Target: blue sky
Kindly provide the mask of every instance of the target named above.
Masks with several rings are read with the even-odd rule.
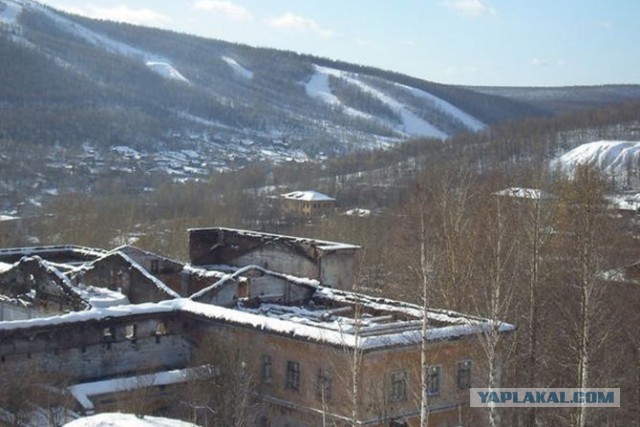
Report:
[[[529,86],[589,85],[631,83],[640,84],[640,0],[320,0],[40,0],[54,7],[96,18],[115,20],[162,28],[261,47],[273,47],[383,68],[442,83],[478,85]]]

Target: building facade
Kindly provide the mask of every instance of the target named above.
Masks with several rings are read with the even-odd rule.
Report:
[[[207,413],[193,409],[186,391],[192,381],[206,381],[192,374],[205,369],[209,376],[222,378],[232,369],[248,373],[247,389],[256,403],[253,419],[256,425],[273,426],[361,425],[365,426],[418,425],[421,391],[421,342],[427,339],[429,426],[481,426],[486,423],[482,410],[469,408],[469,387],[483,385],[486,377],[481,348],[482,335],[491,327],[507,334],[514,326],[443,310],[426,309],[398,301],[371,297],[324,284],[322,270],[310,267],[339,252],[348,259],[358,247],[320,241],[237,230],[215,228],[191,230],[191,263],[178,270],[177,263],[133,248],[118,248],[113,251],[39,248],[4,250],[6,266],[0,273],[0,293],[13,292],[5,304],[14,304],[23,295],[32,295],[58,275],[80,303],[70,304],[26,318],[0,321],[0,380],[8,391],[17,372],[56,372],[64,381],[55,382],[72,396],[64,405],[82,414],[115,409],[119,402],[154,401],[152,412],[188,418],[209,426]],[[37,256],[50,275],[35,275],[19,289],[9,284]],[[304,258],[302,275],[291,274],[298,261],[263,263],[271,256]],[[157,274],[162,270],[173,280],[178,277],[181,285],[168,286],[151,273],[158,258]],[[232,355],[234,365],[220,358],[221,350]],[[428,328],[423,330],[423,317],[428,317]],[[242,261],[221,265],[218,261]]]

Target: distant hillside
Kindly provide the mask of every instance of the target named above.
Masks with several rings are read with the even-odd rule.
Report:
[[[192,148],[195,142],[208,147],[209,156],[222,165],[244,160],[280,160],[292,157],[325,155],[391,145],[413,137],[445,138],[463,132],[479,130],[492,123],[546,113],[526,104],[493,95],[480,94],[463,88],[436,84],[386,71],[271,49],[261,49],[160,30],[88,19],[59,12],[28,0],[0,0],[0,55],[11,60],[0,63],[1,89],[0,136],[29,143],[75,145],[87,142],[102,147],[125,144],[137,149]]]
[[[640,99],[640,85],[605,85],[599,86],[551,87],[469,87],[469,89],[479,93],[507,98],[520,103],[524,103],[536,108],[553,114],[564,113],[605,106],[610,104],[636,100]]]
[[[0,0],[0,165],[0,211],[28,211],[62,191],[108,191],[113,186],[123,192],[151,191],[164,183],[208,180],[212,173],[240,168],[249,165],[319,160],[378,148],[387,149],[410,139],[429,138],[456,142],[476,133],[494,139],[485,129],[490,126],[512,123],[525,118],[550,117],[557,113],[640,98],[640,88],[633,86],[546,89],[476,88],[439,84],[380,69],[278,50],[257,48],[168,31],[96,20],[65,14],[30,0]],[[513,144],[532,147],[525,137],[511,138]],[[500,149],[505,157],[513,151]]]

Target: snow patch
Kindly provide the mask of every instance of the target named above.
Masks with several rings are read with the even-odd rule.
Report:
[[[241,77],[249,80],[253,78],[254,73],[240,65],[238,62],[231,58],[224,55],[221,59],[228,64],[237,75]]]
[[[139,418],[133,414],[110,413],[104,413],[88,417],[84,417],[66,424],[65,427],[197,427],[197,425],[191,423],[165,418],[146,416]]]
[[[177,70],[170,64],[166,62],[147,61],[145,65],[158,74],[168,79],[175,80],[187,83],[191,82],[187,79]]]
[[[428,122],[419,117],[406,106],[392,97],[358,79],[356,74],[320,66],[314,65],[316,72],[305,86],[307,94],[311,97],[320,99],[330,105],[343,107],[346,113],[351,115],[371,118],[371,116],[363,112],[342,105],[341,101],[332,93],[329,83],[329,76],[340,78],[346,82],[356,86],[363,91],[368,93],[375,97],[390,108],[401,117],[403,127],[399,130],[410,136],[424,136],[442,139],[448,138],[447,134]]]
[[[20,3],[8,2],[3,2],[6,7],[0,11],[0,23],[10,25],[16,24],[18,17],[22,11],[22,6]]]
[[[558,169],[570,175],[574,174],[577,166],[582,165],[591,165],[597,167],[607,174],[616,177],[624,177],[630,172],[637,169],[637,167],[640,163],[640,142],[634,141],[612,141],[602,140],[581,145],[574,149],[555,159],[551,163],[552,169]]]

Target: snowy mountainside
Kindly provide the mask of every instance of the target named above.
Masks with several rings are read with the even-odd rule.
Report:
[[[553,160],[551,164],[552,169],[559,169],[569,175],[573,175],[578,165],[589,165],[594,166],[600,169],[608,175],[618,180],[626,181],[633,176],[637,175],[640,164],[640,141],[622,141],[602,140],[583,144],[564,154]]]
[[[430,83],[413,78],[409,85],[406,77],[354,65],[269,49],[260,49],[160,30],[88,19],[60,12],[30,0],[1,0],[0,19],[3,49],[8,56],[19,57],[22,62],[4,70],[16,89],[1,98],[11,105],[20,105],[35,99],[53,114],[63,109],[68,116],[70,106],[82,108],[82,115],[100,114],[104,109],[115,110],[115,114],[132,110],[136,115],[109,119],[123,121],[117,127],[128,131],[114,138],[137,145],[174,144],[180,134],[185,141],[198,133],[203,144],[217,144],[216,155],[223,164],[229,158],[251,160],[284,141],[292,150],[302,150],[309,156],[388,146],[412,137],[432,137],[443,139],[461,132],[481,130],[503,112],[510,115],[519,107],[524,115],[532,112],[528,107],[492,96],[438,85],[439,93],[432,93]],[[97,127],[92,138],[65,127],[40,134],[37,139],[46,144],[62,139],[72,143],[110,144],[114,137]],[[26,76],[44,86],[46,81],[75,80],[75,85],[59,84],[49,92],[32,90],[32,82],[16,74],[16,69],[34,67],[34,61],[40,65]],[[36,139],[35,135],[8,127],[0,130],[15,139]],[[135,121],[144,121],[158,130],[152,136],[140,131]],[[30,111],[22,111],[17,120],[33,119]],[[94,118],[74,117],[79,127]],[[253,144],[236,144],[248,140]]]

